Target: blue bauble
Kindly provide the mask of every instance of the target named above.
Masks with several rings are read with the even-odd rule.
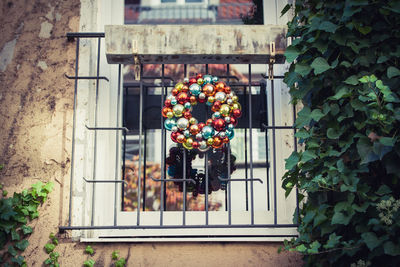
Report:
[[[171,100],[171,104],[174,105],[175,105],[179,102],[175,99],[177,98],[175,98]]]
[[[219,80],[220,79],[216,76],[214,76],[213,78],[212,76],[212,81],[213,83],[217,83]]]
[[[184,106],[186,109],[190,109],[192,107],[190,102],[186,102],[184,105]]]
[[[169,176],[174,177],[176,173],[176,169],[175,166],[169,166],[167,172]]]
[[[226,130],[225,133],[227,137],[231,140],[234,136],[234,130]]]
[[[195,83],[191,84],[193,85],[190,85],[189,89],[191,94],[195,96],[198,96],[201,92],[201,86],[199,84]]]
[[[204,126],[202,130],[202,134],[204,139],[208,139],[212,137],[213,137],[215,131],[214,131],[213,127],[209,126]]]
[[[164,125],[165,129],[169,130],[170,132],[174,126],[176,126],[177,123],[176,122],[175,118],[171,118],[170,120],[169,118],[165,120]]]
[[[204,84],[211,83],[212,83],[212,76],[210,75],[204,75],[203,78]]]

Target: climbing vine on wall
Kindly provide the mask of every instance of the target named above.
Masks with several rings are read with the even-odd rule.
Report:
[[[292,63],[284,78],[294,102],[301,101],[304,107],[299,113],[296,122],[298,142],[304,143],[304,150],[292,153],[286,162],[287,172],[283,179],[283,186],[288,194],[297,186],[302,204],[295,218],[299,217],[299,238],[285,242],[285,249],[297,251],[304,254],[305,263],[309,266],[379,266],[384,262],[386,266],[400,266],[400,260],[400,96],[400,72],[399,68],[400,52],[400,1],[379,1],[357,0],[335,1],[297,0],[294,6],[286,6],[282,14],[293,8],[296,14],[288,24],[288,37],[293,37],[293,42],[286,52],[287,61]]]

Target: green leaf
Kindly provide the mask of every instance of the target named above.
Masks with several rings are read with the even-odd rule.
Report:
[[[24,239],[20,241],[15,244],[15,247],[22,251],[23,251],[27,248],[29,244],[28,240]]]
[[[125,258],[120,258],[119,260],[115,262],[115,267],[124,267],[126,265],[126,261]]]
[[[290,157],[285,160],[286,161],[285,166],[286,169],[289,170],[290,170],[298,164],[300,157],[298,153],[299,152],[294,151],[290,156]]]
[[[327,242],[324,246],[325,249],[330,249],[336,247],[337,244],[338,246],[340,239],[343,237],[341,236],[337,236],[336,233],[333,233],[329,235],[329,238]]]
[[[303,108],[298,114],[295,125],[296,125],[297,128],[301,128],[305,126],[309,125],[309,124],[311,120],[311,111],[309,107],[303,107]]]
[[[93,248],[89,245],[88,245],[85,250],[86,253],[92,255],[94,254],[94,252]]]
[[[326,71],[331,68],[331,67],[325,59],[321,57],[317,57],[311,64],[311,66],[314,70],[314,73],[317,75],[322,73]]]
[[[333,33],[337,30],[338,26],[339,25],[336,25],[328,21],[322,21],[324,22],[320,23],[318,29],[331,33]]]
[[[295,66],[295,72],[299,74],[304,77],[305,76],[310,73],[310,72],[312,69],[308,64],[302,63],[297,63]]]
[[[339,224],[348,225],[350,221],[352,216],[349,216],[345,215],[341,212],[335,212],[332,218],[332,224]]]
[[[14,230],[11,231],[11,236],[13,241],[16,240],[20,240],[20,235]]]
[[[308,253],[312,254],[317,253],[318,253],[318,251],[321,246],[321,245],[316,239],[315,241],[311,243],[310,248],[309,250],[308,248]]]
[[[400,246],[395,244],[391,241],[388,241],[384,243],[384,250],[385,254],[392,256],[400,256]]]
[[[304,244],[302,244],[296,247],[296,251],[303,253],[307,251],[307,246],[306,248]]]
[[[329,128],[327,131],[327,137],[330,139],[338,139],[342,134],[341,132],[333,128]]]
[[[352,85],[357,85],[358,83],[358,81],[357,76],[353,75],[349,77],[344,81],[344,83]]]
[[[113,251],[112,254],[112,258],[113,260],[117,260],[119,257],[119,251]]]
[[[342,87],[335,95],[328,98],[330,100],[338,100],[344,97],[350,96],[351,95],[347,87]]]
[[[51,243],[48,243],[44,246],[46,253],[50,254],[48,253],[50,253],[54,250],[56,246],[55,245]]]
[[[44,261],[44,264],[49,265],[52,263],[52,259],[48,258]]]
[[[92,259],[88,259],[90,260],[86,260],[84,263],[84,267],[93,267],[95,263],[96,262]]]
[[[395,145],[396,141],[396,139],[395,138],[385,137],[381,137],[379,140],[379,142],[385,146],[388,146],[393,147]]]
[[[20,255],[18,255],[18,256],[11,259],[11,261],[17,264],[19,265],[17,266],[22,266],[25,262],[24,257]]]
[[[320,109],[314,109],[311,113],[311,118],[317,122],[323,117],[326,115],[322,113]]]
[[[12,245],[9,245],[8,248],[8,253],[12,255],[14,258],[17,254],[17,251],[15,249]]]
[[[381,185],[377,191],[376,190],[376,194],[381,195],[385,195],[393,192],[392,191],[387,185]]]
[[[367,246],[370,250],[371,251],[373,250],[381,244],[381,242],[378,237],[377,237],[375,233],[371,232],[369,232],[361,234],[361,236],[363,240]]]
[[[395,67],[391,66],[387,69],[387,75],[390,80],[392,78],[400,75],[400,70]]]
[[[301,160],[302,162],[306,162],[312,159],[316,159],[318,156],[313,152],[309,150],[307,150],[303,152],[301,156]]]
[[[311,135],[305,128],[301,128],[300,130],[296,132],[295,136],[298,138],[305,139],[311,136]]]
[[[300,53],[300,52],[297,48],[293,46],[289,46],[286,50],[284,56],[285,54],[286,60],[286,61],[290,63],[294,61]]]

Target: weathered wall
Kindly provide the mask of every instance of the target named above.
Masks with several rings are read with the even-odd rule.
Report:
[[[6,166],[0,173],[0,180],[10,194],[28,187],[38,181],[54,181],[55,188],[45,205],[40,208],[40,218],[31,223],[35,231],[29,238],[30,245],[24,254],[29,266],[41,266],[47,255],[43,248],[47,241],[50,232],[57,232],[58,226],[66,224],[68,199],[67,191],[69,179],[73,94],[73,83],[65,78],[64,74],[72,74],[74,69],[75,44],[66,42],[65,33],[78,30],[80,1],[76,0],[62,1],[31,1],[15,0],[2,2],[0,8],[0,86],[0,162]],[[128,266],[182,266],[186,265],[199,266],[294,266],[300,264],[297,255],[277,254],[279,244],[263,243],[149,243],[142,244],[120,243],[118,244],[92,244],[96,252],[93,258],[97,261],[96,266],[110,266],[112,250],[120,250],[122,256],[128,258]],[[61,254],[60,259],[61,266],[80,266],[87,257],[83,252],[86,244],[71,241],[67,236],[61,236],[59,245],[56,250]]]

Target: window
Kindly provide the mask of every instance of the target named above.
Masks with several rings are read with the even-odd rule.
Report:
[[[156,65],[142,64],[141,82],[132,80],[134,66],[117,64],[112,66],[106,63],[103,34],[71,34],[77,43],[77,55],[89,54],[93,61],[78,58],[75,80],[77,98],[75,128],[75,149],[71,200],[70,225],[59,229],[83,230],[75,234],[85,240],[148,240],[180,240],[185,239],[209,241],[214,240],[277,240],[296,235],[296,229],[292,221],[292,213],[296,207],[295,194],[285,200],[279,180],[284,170],[284,160],[294,148],[293,125],[293,110],[289,104],[289,95],[279,82],[285,69],[276,66],[275,82],[265,80],[261,75],[267,72],[266,64],[200,64],[194,65],[172,64]],[[196,196],[190,190],[187,181],[186,209],[183,205],[184,195],[179,189],[184,182],[154,181],[161,178],[170,179],[165,173],[168,167],[162,164],[168,156],[170,142],[161,126],[161,100],[172,88],[175,83],[184,77],[186,72],[188,76],[198,73],[212,73],[228,83],[239,95],[244,112],[230,148],[236,159],[230,182],[214,191],[206,198],[206,194],[200,193]],[[208,166],[205,156],[212,161],[212,153],[199,157],[191,163],[204,175]],[[94,68],[84,67],[90,63]],[[139,172],[142,167],[147,172]]]

